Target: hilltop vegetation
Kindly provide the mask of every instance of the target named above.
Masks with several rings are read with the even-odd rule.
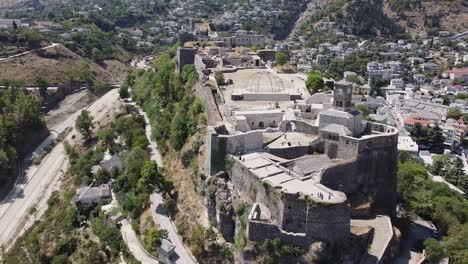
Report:
[[[40,103],[38,98],[31,94],[29,94],[22,90],[18,89],[14,83],[3,83],[2,85],[10,86],[11,88],[4,91],[0,97],[0,197],[3,197],[4,192],[11,186],[17,175],[16,171],[19,159],[29,148],[28,144],[35,143],[47,134],[47,130],[43,121],[43,117],[40,111]],[[31,134],[34,130],[34,136]]]
[[[408,218],[419,216],[434,223],[439,231],[444,237],[440,243],[431,239],[425,244],[428,257],[433,261],[437,261],[444,257],[450,257],[451,263],[464,264],[468,258],[468,201],[461,195],[453,191],[445,184],[432,181],[429,176],[425,167],[413,159],[406,153],[401,153],[400,158],[398,176],[398,192],[400,200]]]

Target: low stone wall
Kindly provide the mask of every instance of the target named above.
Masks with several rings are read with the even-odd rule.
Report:
[[[286,132],[288,125],[288,124],[293,123],[295,126],[295,131],[298,132],[306,134],[314,135],[318,135],[318,127],[316,126],[314,126],[306,122],[299,120],[289,121],[291,120],[287,120],[280,123],[279,128],[281,131]]]
[[[300,157],[310,153],[312,149],[308,146],[290,146],[292,147],[284,148],[267,148],[268,152],[269,153],[276,156],[286,159],[292,159]]]
[[[267,239],[275,239],[279,238],[283,243],[301,246],[307,247],[315,241],[305,236],[305,234],[286,233],[286,232],[280,230],[277,225],[272,224],[259,221],[249,220],[247,226],[247,238],[252,241],[256,241],[259,242],[263,241]]]
[[[291,100],[291,96],[290,94],[278,93],[244,93],[243,96],[243,100],[246,101],[289,101]]]

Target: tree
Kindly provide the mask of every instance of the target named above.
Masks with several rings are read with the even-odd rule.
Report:
[[[438,241],[433,238],[430,238],[424,241],[424,248],[425,246],[427,260],[432,263],[438,263],[445,255],[444,249]]]
[[[113,130],[109,128],[106,129],[103,129],[99,130],[97,134],[98,138],[105,146],[109,148],[112,153],[112,151],[111,149],[114,144],[114,137]]]
[[[217,235],[214,229],[210,226],[209,228],[205,230],[205,238],[209,244],[213,244],[216,240],[217,239]]]
[[[286,53],[282,52],[277,52],[275,56],[276,60],[276,63],[283,68],[283,67],[286,63],[288,60],[288,55]]]
[[[225,81],[224,75],[223,72],[220,71],[216,71],[214,76],[217,84],[220,85],[224,85]]]
[[[415,125],[410,131],[411,136],[412,136],[419,145],[427,145],[427,131],[425,128],[424,129],[420,123],[416,123]]]
[[[162,181],[162,177],[158,169],[157,163],[155,161],[151,160],[147,160],[141,169],[141,177],[138,182],[137,185],[139,192],[144,192],[149,193],[153,192],[156,187],[160,187]]]
[[[459,119],[463,114],[462,113],[460,108],[458,107],[450,107],[447,112],[447,118]]]
[[[464,174],[464,166],[463,162],[460,157],[457,156],[453,164],[453,169],[451,174],[455,176],[456,178],[456,185],[460,184],[459,183],[460,176],[463,176]]]
[[[382,96],[382,93],[381,88],[384,86],[389,84],[389,81],[381,79],[382,78],[370,78],[370,82],[369,84],[371,89],[369,94],[374,97],[378,96]]]
[[[153,252],[157,251],[157,249],[161,244],[161,240],[163,239],[167,239],[168,235],[168,231],[166,229],[162,229],[157,227],[154,227],[150,229],[148,234],[145,239],[145,243],[148,248]]]
[[[357,75],[350,75],[346,77],[346,81],[352,82],[358,84],[358,85],[362,85],[363,84],[359,76]]]
[[[166,198],[165,200],[164,198],[163,206],[164,208],[171,217],[175,214],[177,207],[176,201],[174,199],[170,198]]]
[[[357,105],[356,104],[355,109],[361,112],[363,116],[363,118],[367,118],[371,112],[367,106],[365,105]]]
[[[319,72],[313,72],[309,74],[307,79],[305,83],[306,87],[311,94],[313,94],[318,92],[324,88],[324,82],[322,76]]]
[[[124,99],[129,97],[129,90],[127,85],[122,85],[119,91],[119,94],[120,98]]]
[[[36,79],[36,86],[38,87],[41,97],[45,99],[47,95],[47,88],[49,87],[49,83],[44,79],[41,77],[40,77]]]
[[[446,172],[445,171],[446,166],[449,162],[449,157],[446,155],[438,155],[433,158],[433,162],[430,168],[431,173],[435,174],[433,175],[444,176]]]
[[[448,105],[450,104],[450,100],[448,96],[446,95],[444,95],[440,97],[443,101],[443,105]]]
[[[23,38],[25,42],[27,42],[30,48],[34,48],[39,47],[41,42],[45,39],[44,35],[38,31],[34,29],[28,28],[22,30],[21,35]]]
[[[92,129],[94,128],[93,117],[91,116],[89,111],[85,110],[83,110],[76,120],[75,125],[76,128],[84,137],[87,140],[91,139],[92,135]]]
[[[105,83],[101,81],[94,80],[92,83],[91,87],[91,91],[95,94],[99,96],[100,95],[102,95],[106,93],[112,89],[112,87],[106,83]]]
[[[437,125],[435,125],[435,126],[428,129],[427,132],[427,140],[428,144],[433,151],[438,152],[438,153],[443,151],[444,139],[443,132],[441,128]]]
[[[179,112],[174,118],[171,125],[170,141],[172,146],[177,150],[180,150],[183,146],[184,145],[186,140],[190,133],[191,127],[191,121],[186,112]]]

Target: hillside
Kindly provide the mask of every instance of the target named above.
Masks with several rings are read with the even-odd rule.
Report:
[[[461,0],[445,0],[441,1],[429,0],[332,0],[322,6],[313,7],[313,10],[309,10],[307,17],[303,17],[298,32],[294,35],[303,35],[308,36],[310,40],[327,38],[325,32],[330,30],[341,31],[363,37],[381,37],[404,38],[406,32],[412,35],[419,34],[424,36],[426,31],[429,35],[433,35],[442,30],[454,32],[463,32],[468,30],[468,2]],[[328,26],[323,27],[324,24]]]
[[[0,0],[0,12],[3,10],[11,10],[21,8],[36,7],[40,5],[38,0]]]
[[[468,2],[461,0],[424,0],[418,1],[414,0],[410,1],[394,0],[384,0],[384,13],[390,18],[398,24],[406,28],[407,31],[414,35],[419,34],[424,31],[433,31],[444,30],[454,32],[463,32],[468,30]]]
[[[329,41],[335,36],[334,32],[342,32],[362,37],[382,37],[405,38],[405,32],[404,28],[395,23],[383,13],[383,0],[330,0],[325,4],[308,11],[308,16],[302,18],[301,24],[295,34],[298,36],[305,36],[310,46],[315,46],[321,43]]]
[[[104,63],[102,66],[84,59],[80,56],[74,53],[62,45],[54,45],[41,49],[23,55],[0,61],[0,67],[3,69],[0,72],[0,80],[23,80],[26,86],[33,86],[39,77],[44,79],[52,86],[58,86],[69,82],[74,71],[85,65],[88,67],[91,79],[101,81],[107,83],[116,83],[118,78],[112,73],[113,69],[118,69],[118,72],[122,73],[126,67],[120,63],[108,62],[109,67]],[[109,69],[108,71],[104,67]]]

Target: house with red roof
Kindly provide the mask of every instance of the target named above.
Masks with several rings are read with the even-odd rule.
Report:
[[[404,119],[404,127],[408,130],[412,129],[418,122],[421,126],[425,127],[428,127],[431,122],[431,121],[428,120],[417,116],[412,116]]]
[[[459,69],[455,69],[447,70],[443,72],[443,76],[446,78],[450,78],[452,81],[458,79],[458,80],[462,80],[464,82],[468,82],[468,68],[463,68]]]

